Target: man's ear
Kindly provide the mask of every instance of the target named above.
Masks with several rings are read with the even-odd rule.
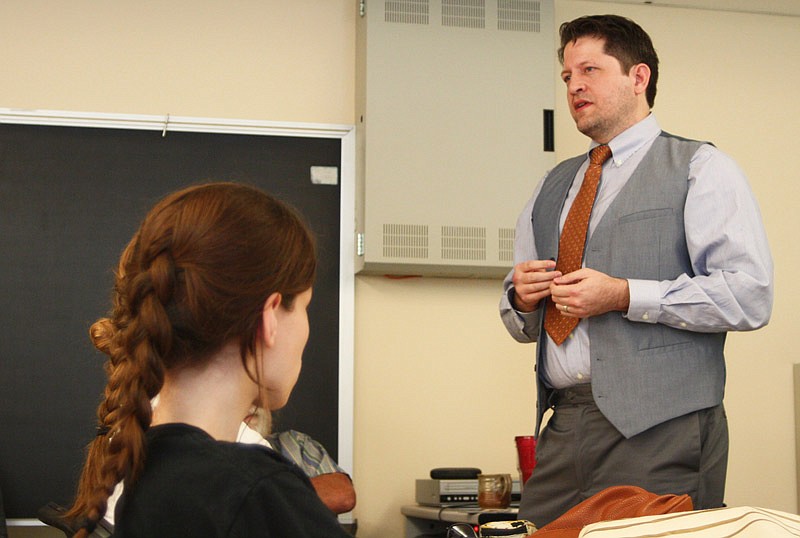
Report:
[[[631,73],[634,81],[634,90],[637,95],[645,93],[649,84],[651,73],[651,71],[648,65],[643,63],[635,64],[631,69]]]
[[[267,299],[262,310],[261,329],[265,344],[268,348],[274,346],[277,332],[277,310],[280,306],[282,301],[282,297],[280,293],[276,292],[270,295]]]

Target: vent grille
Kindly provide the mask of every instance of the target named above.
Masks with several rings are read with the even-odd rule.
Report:
[[[499,248],[498,257],[500,262],[509,262],[513,263],[514,259],[514,249],[515,229],[511,228],[500,228],[498,231]]]
[[[485,0],[442,0],[442,25],[444,26],[481,29],[485,28],[485,19],[486,15]]]
[[[428,243],[428,225],[383,224],[383,258],[403,258],[426,259],[429,257]]]
[[[539,33],[541,30],[541,2],[538,0],[498,0],[498,29],[503,30],[532,32]]]
[[[428,25],[429,23],[429,0],[385,0],[384,22]]]
[[[441,253],[442,259],[451,260],[486,260],[486,229],[481,227],[471,227],[443,226],[441,236]]]

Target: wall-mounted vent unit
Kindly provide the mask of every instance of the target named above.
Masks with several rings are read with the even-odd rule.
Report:
[[[552,0],[364,0],[364,14],[358,20],[357,58],[358,156],[357,233],[362,234],[363,254],[355,263],[364,273],[474,277],[501,277],[513,264],[513,243],[515,220],[540,177],[553,165],[553,118],[556,57]]]

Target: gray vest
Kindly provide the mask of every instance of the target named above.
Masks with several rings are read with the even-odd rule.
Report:
[[[588,318],[592,387],[596,403],[608,420],[628,438],[663,422],[690,412],[720,404],[723,398],[725,379],[724,349],[725,333],[700,333],[676,329],[659,324],[630,321],[619,311]],[[585,266],[616,277],[649,280],[673,280],[683,273],[694,277],[684,235],[683,211],[688,189],[689,161],[702,143],[662,133],[613,202],[586,243]],[[545,259],[557,257],[559,216],[570,187],[585,155],[562,162],[549,174],[535,203],[532,214],[538,258]],[[537,432],[550,392],[539,378]],[[539,338],[536,369],[541,370],[547,339]]]

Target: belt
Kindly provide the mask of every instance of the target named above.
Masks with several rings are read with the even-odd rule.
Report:
[[[594,403],[591,384],[590,382],[560,389],[554,389],[547,400],[551,407],[556,407],[560,405],[573,405],[590,404]]]

